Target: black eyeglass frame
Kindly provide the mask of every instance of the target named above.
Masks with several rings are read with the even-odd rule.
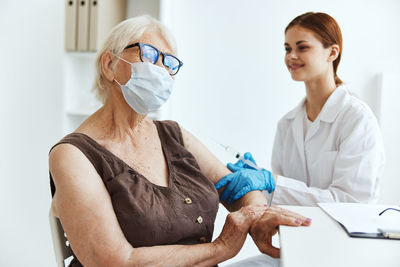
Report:
[[[142,58],[142,47],[144,46],[148,46],[152,48],[157,52],[157,56],[154,63],[152,64],[154,64],[157,62],[160,55],[161,54],[163,58],[162,62],[165,67],[169,68],[165,63],[165,57],[167,56],[175,58],[179,63],[177,71],[175,73],[171,73],[169,74],[173,76],[176,75],[179,71],[182,66],[183,66],[183,62],[176,57],[170,54],[164,53],[158,50],[158,49],[151,45],[138,42],[137,43],[131,44],[125,47],[124,50],[134,47],[139,47],[140,51],[139,55],[142,62],[144,62]]]
[[[384,213],[389,210],[393,210],[399,212],[400,212],[400,209],[390,208],[386,208],[386,209],[379,213],[379,217],[380,216]]]

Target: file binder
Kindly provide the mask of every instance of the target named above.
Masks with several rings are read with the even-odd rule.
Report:
[[[98,7],[99,9],[98,1],[102,1],[100,0],[90,0],[90,13],[89,32],[89,50],[92,51],[96,51],[97,49],[98,29]]]
[[[65,0],[65,11],[66,9],[65,16],[65,49],[68,51],[75,51],[77,43],[76,45],[77,26],[76,22],[77,18],[77,0]]]
[[[67,51],[97,51],[108,35],[111,29],[120,22],[126,18],[126,0],[66,0],[65,37],[65,47]]]
[[[123,20],[126,16],[126,0],[87,0],[90,1],[90,7],[89,34],[89,45],[88,50],[93,51],[97,51],[100,47],[110,32],[113,27]]]
[[[77,33],[77,50],[80,51],[87,51],[88,49],[88,43],[89,37],[88,39],[89,27],[89,5],[88,0],[78,0],[78,13],[77,28],[78,26]]]

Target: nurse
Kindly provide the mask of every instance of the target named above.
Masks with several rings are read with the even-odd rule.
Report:
[[[294,18],[285,29],[285,63],[293,80],[304,82],[307,96],[296,107],[281,118],[278,124],[272,155],[272,173],[266,170],[250,177],[239,175],[242,170],[251,167],[240,161],[235,164],[227,164],[233,173],[226,176],[215,186],[218,188],[227,184],[224,194],[226,200],[233,201],[252,190],[275,190],[272,204],[280,204],[314,206],[319,202],[349,202],[372,203],[377,202],[379,183],[382,175],[385,159],[382,139],[377,120],[368,106],[359,99],[349,93],[348,89],[337,75],[337,71],[343,49],[341,31],[336,21],[329,14],[309,12]],[[245,157],[254,161],[250,153],[246,153]]]

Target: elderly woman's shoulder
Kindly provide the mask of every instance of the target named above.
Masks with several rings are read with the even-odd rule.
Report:
[[[49,155],[49,162],[50,164],[56,162],[66,162],[70,160],[74,160],[83,156],[83,153],[75,146],[69,143],[58,143],[50,150]]]
[[[83,133],[78,132],[74,132],[65,136],[53,146],[51,148],[49,152],[49,159],[50,163],[61,162],[67,162],[74,160],[85,158],[85,157],[82,151],[82,144],[88,144],[90,137]]]

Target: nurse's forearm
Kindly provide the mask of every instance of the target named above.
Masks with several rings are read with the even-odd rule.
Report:
[[[315,187],[310,187],[305,183],[289,177],[279,176],[279,184],[277,183],[276,191],[274,194],[274,203],[281,205],[293,205],[316,206],[318,202],[359,202],[356,198],[346,191],[344,189],[350,190],[351,185],[346,185],[338,186],[338,184],[334,185],[331,185],[324,189],[319,188]]]

